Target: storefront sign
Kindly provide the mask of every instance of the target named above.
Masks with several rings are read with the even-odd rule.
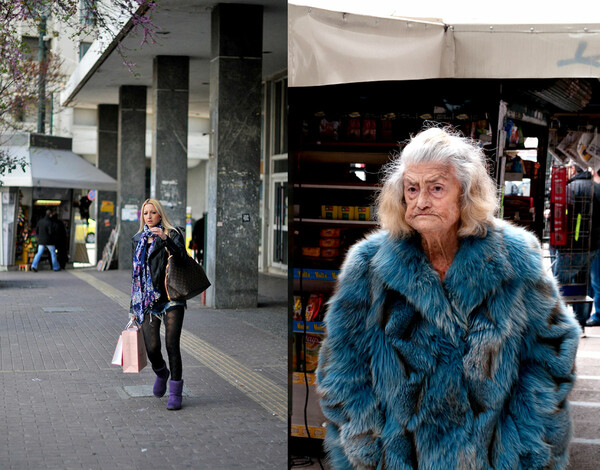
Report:
[[[100,212],[106,212],[112,214],[110,215],[114,215],[114,202],[109,200],[103,200],[102,202],[101,200]]]
[[[121,212],[121,220],[126,221],[137,221],[139,220],[139,216],[138,209],[137,205],[129,204],[125,204]]]

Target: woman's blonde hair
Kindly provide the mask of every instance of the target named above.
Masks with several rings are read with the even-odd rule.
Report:
[[[172,224],[167,216],[163,207],[161,203],[157,199],[151,198],[147,198],[143,203],[141,207],[140,216],[140,224],[139,228],[138,233],[143,231],[145,223],[143,215],[144,207],[148,204],[152,204],[160,216],[161,218],[161,223],[166,233],[169,234],[171,230],[175,230],[175,228]]]
[[[433,163],[448,166],[453,169],[462,189],[460,226],[458,232],[458,237],[475,236],[482,237],[486,235],[488,226],[492,224],[498,205],[497,186],[488,173],[483,151],[470,140],[461,136],[450,128],[431,127],[414,136],[401,153],[385,169],[384,183],[377,199],[378,220],[383,228],[389,231],[390,235],[395,238],[404,238],[413,234],[414,230],[405,220],[406,206],[404,196],[403,177],[408,166]]]

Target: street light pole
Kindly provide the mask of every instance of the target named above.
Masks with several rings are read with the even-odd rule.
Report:
[[[42,13],[39,24],[39,41],[38,60],[39,64],[38,87],[38,109],[37,132],[40,134],[45,134],[46,104],[46,47],[44,39],[46,35],[47,27],[47,15]]]

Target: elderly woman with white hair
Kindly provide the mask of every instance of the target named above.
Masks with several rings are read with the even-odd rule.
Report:
[[[333,469],[418,469],[441,470],[493,469],[562,469],[567,466],[571,426],[567,397],[575,381],[574,364],[580,329],[562,301],[554,278],[544,270],[540,245],[534,235],[494,217],[497,207],[496,185],[487,172],[483,152],[468,140],[446,129],[431,128],[416,135],[389,168],[378,201],[378,216],[382,228],[355,245],[348,253],[325,319],[328,333],[321,350],[317,374],[322,409],[328,420],[326,446]]]

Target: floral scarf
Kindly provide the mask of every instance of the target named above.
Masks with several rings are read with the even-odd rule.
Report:
[[[154,250],[158,237],[154,236],[146,224],[144,228],[134,253],[132,279],[132,302],[131,310],[140,324],[143,322],[146,309],[152,305],[161,295],[160,291],[154,289],[152,282],[150,270],[147,262],[147,258]],[[148,237],[153,236],[152,242],[148,245]],[[160,224],[156,226],[162,228]]]

